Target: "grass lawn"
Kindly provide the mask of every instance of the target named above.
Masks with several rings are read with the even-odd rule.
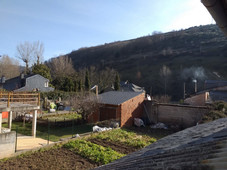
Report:
[[[89,132],[93,131],[92,130],[92,126],[94,125],[86,124],[82,124],[84,125],[80,125],[74,126],[74,130],[72,132],[72,127],[54,127],[56,128],[50,127],[49,136],[50,141],[51,141],[55,142],[61,140],[59,139],[64,138],[71,137],[73,132],[73,135],[78,134]],[[32,123],[26,123],[24,128],[22,122],[13,122],[12,125],[12,131],[16,131],[16,128],[18,128],[18,133],[21,134],[31,136]],[[48,127],[46,126],[37,125],[37,128],[36,137],[48,140]],[[7,124],[3,124],[3,127],[7,127]]]

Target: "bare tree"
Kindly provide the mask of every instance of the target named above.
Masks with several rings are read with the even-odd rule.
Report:
[[[24,62],[26,66],[25,73],[29,73],[29,65],[37,61],[37,64],[41,63],[40,62],[40,60],[43,56],[44,49],[43,44],[38,41],[32,43],[25,41],[25,42],[18,45],[17,46],[17,57]]]
[[[51,70],[52,77],[56,78],[57,77],[72,76],[75,72],[75,71],[73,67],[72,60],[67,56],[61,56],[59,57],[50,59],[47,63],[47,64]]]
[[[40,43],[39,41],[35,41],[37,42],[34,42],[33,46],[34,50],[34,56],[36,60],[36,64],[39,65],[43,60],[44,46],[42,42]]]
[[[18,76],[20,73],[19,66],[19,62],[16,60],[6,55],[2,55],[0,59],[0,76],[5,76],[8,80],[8,78],[12,78]]]
[[[160,70],[160,76],[163,77],[164,81],[164,85],[165,95],[166,97],[166,90],[168,77],[171,75],[171,70],[169,69],[170,68],[165,65],[164,64]]]
[[[113,69],[108,68],[108,67],[102,70],[99,70],[93,66],[92,66],[88,69],[84,68],[84,69],[79,70],[78,74],[78,78],[80,79],[84,79],[86,72],[87,69],[89,72],[90,79],[92,87],[94,85],[98,85],[99,89],[102,90],[103,90],[108,87],[111,87],[114,83],[116,75],[117,72]]]
[[[25,73],[28,73],[29,72],[28,68],[29,70],[29,65],[32,59],[33,51],[33,46],[32,44],[28,42],[25,42],[22,44],[17,45],[17,53],[19,54],[16,56],[24,62],[26,66],[25,71]]]
[[[98,98],[92,93],[86,92],[88,93],[81,93],[77,95],[70,98],[70,104],[74,109],[75,110],[82,115],[82,119],[85,121],[87,120],[88,116],[98,110],[100,106]]]

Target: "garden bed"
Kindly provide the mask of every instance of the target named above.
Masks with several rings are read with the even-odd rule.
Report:
[[[47,149],[41,149],[34,153],[30,153],[6,160],[0,161],[0,169],[46,169],[47,167],[50,169],[91,169],[101,165],[107,164],[128,154],[146,146],[156,141],[157,140],[151,136],[153,135],[142,132],[147,129],[143,129],[141,132],[139,128],[134,131],[126,129],[115,129],[99,133],[95,133],[90,136],[72,140],[62,145],[57,145],[51,148]]]
[[[36,152],[32,154],[29,154],[22,156],[10,159],[6,161],[0,161],[0,169],[6,169],[4,170],[13,169],[18,169],[16,170],[25,169],[39,169],[43,170],[48,168],[49,169],[61,170],[62,169],[92,169],[98,166],[97,164],[91,162],[84,158],[79,155],[75,154],[74,152],[64,148],[60,148],[56,149],[51,149],[49,150]]]
[[[124,145],[124,144],[111,141],[109,141],[98,139],[92,138],[94,139],[88,139],[88,141],[89,141],[96,144],[106,147],[109,147],[114,150],[120,153],[127,154],[129,154],[130,153],[138,150],[138,148],[131,147],[127,145]]]

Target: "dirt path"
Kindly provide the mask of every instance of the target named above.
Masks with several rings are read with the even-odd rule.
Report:
[[[0,161],[0,169],[3,170],[11,170],[13,169],[18,170],[37,169],[42,170],[51,169],[56,170],[65,169],[63,170],[72,169],[81,169],[79,170],[86,169],[92,169],[96,167],[97,167],[97,165],[93,163],[90,162],[82,157],[78,155],[77,155],[71,151],[63,148],[59,148],[57,149],[52,149],[45,151],[41,152],[37,152],[33,154],[26,155],[19,158],[13,158],[3,162]]]
[[[19,136],[17,139],[17,151],[29,150],[32,149],[44,146],[48,144],[48,141],[40,138],[34,138],[31,136]],[[54,142],[49,142],[49,144],[53,143]]]

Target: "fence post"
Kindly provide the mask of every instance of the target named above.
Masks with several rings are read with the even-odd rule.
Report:
[[[48,146],[49,144],[49,136],[50,130],[49,121],[47,117],[48,125]]]
[[[73,139],[74,129],[74,119],[72,119],[72,137]]]
[[[38,93],[38,106],[40,106],[40,93]]]
[[[8,92],[8,98],[7,107],[11,106],[10,105],[10,92]]]
[[[15,146],[15,153],[17,150],[17,140],[18,130],[18,126],[16,126],[16,133]]]

